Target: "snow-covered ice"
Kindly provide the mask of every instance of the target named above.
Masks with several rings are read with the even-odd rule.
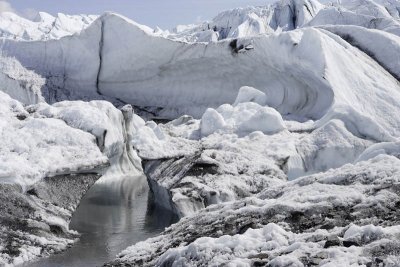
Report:
[[[1,114],[0,133],[2,144],[0,151],[0,179],[1,183],[17,183],[25,187],[31,185],[45,177],[81,170],[89,170],[96,167],[108,164],[108,158],[103,156],[96,143],[94,136],[88,133],[68,126],[64,121],[51,118],[43,118],[32,115],[17,101],[10,98],[7,94],[0,92],[0,102]]]
[[[93,15],[73,15],[73,16],[60,13],[55,17],[45,12],[39,12],[33,20],[26,19],[11,12],[2,12],[0,15],[0,37],[10,39],[17,40],[32,41],[43,40],[58,39],[64,36],[71,35],[79,32],[91,24],[97,17]]]
[[[267,188],[257,196],[234,202],[211,206],[191,216],[186,217],[166,230],[162,235],[137,244],[122,252],[112,264],[121,266],[125,263],[147,266],[162,266],[167,263],[173,266],[198,266],[203,264],[220,265],[233,265],[241,263],[244,267],[259,264],[275,266],[306,266],[311,264],[321,266],[359,266],[372,264],[376,262],[395,267],[399,262],[399,245],[398,240],[399,228],[398,211],[399,195],[398,190],[400,169],[399,158],[383,155],[370,160],[348,165],[324,173],[308,176],[289,182]]]
[[[41,103],[39,102],[44,102],[44,98],[42,94],[46,82],[44,78],[32,71],[30,71],[23,67],[15,58],[4,57],[0,56],[0,76],[1,86],[0,90],[8,94],[14,99],[19,101],[23,104],[27,105]]]
[[[74,208],[66,213],[51,206],[49,211],[43,208],[52,197],[34,199],[38,187],[48,188],[51,177],[74,174],[84,179],[103,177],[100,181],[110,186],[124,176],[145,172],[157,203],[181,216],[181,220],[158,236],[125,249],[112,264],[145,266],[399,266],[400,4],[393,0],[344,0],[339,2],[319,3],[317,0],[282,0],[267,6],[241,8],[225,11],[209,21],[195,25],[181,25],[172,30],[152,29],[115,13],[106,13],[100,16],[68,16],[59,13],[56,18],[42,12],[34,22],[10,13],[0,14],[0,188],[14,199],[34,206],[41,219],[30,218],[37,228],[57,225],[67,234],[67,222]],[[11,230],[0,221],[0,263],[15,263],[50,253],[40,250],[47,241],[34,234],[27,243],[20,235],[16,246],[10,246],[1,241]],[[63,250],[72,236],[55,241],[57,248],[53,252]],[[93,178],[82,176],[86,172],[97,173]],[[16,247],[22,252],[18,256],[11,256]],[[39,248],[28,242],[44,242]],[[54,208],[59,216],[48,216]],[[136,191],[145,181],[138,181]],[[83,191],[74,198],[76,203]]]
[[[5,54],[16,57],[24,66],[34,70],[53,83],[50,89],[65,93],[62,98],[74,98],[78,95],[93,96],[98,94],[138,106],[151,106],[160,108],[158,115],[172,118],[185,114],[200,117],[208,107],[215,108],[224,103],[233,103],[240,86],[253,86],[267,95],[267,105],[281,112],[282,116],[293,115],[307,119],[342,117],[349,113],[354,113],[346,122],[351,131],[377,140],[392,141],[399,127],[398,122],[394,120],[398,101],[391,100],[399,98],[398,81],[384,69],[397,71],[395,63],[390,63],[393,56],[377,53],[376,60],[350,44],[337,35],[319,28],[303,28],[279,34],[248,37],[237,40],[235,50],[242,45],[251,44],[252,49],[236,53],[232,51],[231,40],[214,43],[182,43],[154,35],[150,29],[115,14],[105,14],[79,35],[63,38],[58,41],[44,42],[17,42],[3,39],[3,50]],[[376,120],[381,124],[372,126],[370,132],[359,124],[376,124]],[[393,47],[398,46],[393,38]],[[390,49],[395,56],[397,50]],[[366,89],[370,94],[364,94]]]

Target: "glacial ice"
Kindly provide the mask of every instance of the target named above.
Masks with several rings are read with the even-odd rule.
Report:
[[[37,104],[46,101],[42,95],[42,91],[44,88],[46,82],[44,78],[32,71],[30,71],[23,67],[16,59],[7,57],[0,57],[0,80],[2,85],[0,90],[6,93],[14,99],[19,101],[23,104],[28,105],[33,104]]]
[[[269,6],[241,8],[222,12],[211,21],[195,25],[179,26],[171,31],[155,30],[113,13],[107,13],[99,17],[59,15],[55,18],[42,12],[35,22],[7,13],[0,15],[1,54],[0,61],[0,137],[3,145],[0,149],[0,179],[2,183],[17,184],[24,189],[13,193],[25,200],[26,191],[54,176],[95,172],[104,176],[100,181],[109,185],[128,174],[145,173],[158,204],[177,213],[182,219],[157,237],[139,243],[122,252],[112,264],[154,266],[242,265],[299,266],[315,265],[324,266],[385,264],[390,267],[399,265],[399,202],[400,74],[399,3],[392,0],[352,0],[323,4],[316,1],[282,0]],[[14,261],[0,241],[0,264]],[[42,255],[34,246],[31,251],[25,261]],[[171,120],[162,123],[158,119]]]
[[[233,106],[226,104],[222,105],[216,109],[208,108],[201,118],[200,129],[202,136],[207,136],[216,132],[229,133],[235,133],[241,136],[245,136],[252,132],[259,131],[267,134],[271,134],[279,132],[285,129],[284,122],[279,112],[272,108],[258,105],[257,103],[247,102],[239,103]]]
[[[135,152],[127,143],[127,130],[126,125],[131,122],[125,120],[123,113],[106,101],[78,102],[61,102],[51,106],[45,103],[29,106],[26,110],[20,102],[10,98],[7,94],[1,92],[2,123],[0,133],[4,144],[1,149],[1,172],[2,182],[17,183],[24,187],[29,186],[45,177],[76,172],[95,171],[98,166],[100,172],[104,165],[112,164],[107,173],[113,176],[140,173],[141,167],[140,160]]]
[[[45,177],[81,170],[89,170],[97,166],[107,165],[108,161],[107,157],[103,156],[96,144],[94,136],[90,134],[68,126],[64,121],[51,118],[48,119],[30,114],[19,102],[10,98],[7,94],[0,92],[1,110],[0,134],[2,142],[0,150],[0,171],[1,183],[15,183],[19,184],[24,188],[31,185]]]
[[[3,38],[28,41],[58,39],[64,36],[75,34],[90,25],[97,17],[93,15],[75,15],[73,16],[60,13],[55,17],[45,12],[39,12],[33,20],[26,19],[11,12],[2,12],[0,15],[0,36]]]
[[[252,86],[267,94],[267,105],[276,109],[284,116],[291,115],[306,119],[335,118],[347,116],[342,114],[353,113],[359,118],[345,122],[352,132],[377,140],[392,141],[399,127],[398,121],[390,119],[395,117],[397,102],[391,100],[399,98],[398,81],[379,64],[396,71],[394,63],[390,63],[389,56],[377,56],[378,62],[351,45],[338,36],[327,31],[315,28],[305,28],[270,36],[264,35],[238,41],[252,44],[253,49],[236,55],[231,49],[227,41],[205,44],[200,43],[192,44],[177,42],[153,35],[150,29],[113,14],[105,14],[79,35],[63,38],[56,42],[17,42],[3,39],[3,50],[7,55],[16,57],[26,67],[33,69],[53,83],[53,90],[66,91],[64,98],[75,98],[80,95],[92,97],[99,94],[138,106],[153,106],[162,108],[158,115],[168,117],[186,114],[200,117],[208,107],[214,108],[222,104],[233,102],[240,86]],[[371,132],[363,127],[357,127],[358,121],[377,124]],[[41,53],[29,53],[32,49]],[[369,94],[365,95],[363,90],[368,90]],[[77,49],[83,52],[77,54]],[[375,70],[382,67],[382,71]]]
[[[122,252],[112,264],[119,266],[124,263],[137,264],[144,266],[159,266],[168,262],[174,266],[196,266],[211,262],[221,265],[242,262],[247,266],[257,264],[277,264],[271,266],[286,266],[290,263],[302,266],[312,263],[322,266],[364,265],[376,259],[390,266],[395,266],[399,263],[398,252],[398,209],[394,207],[399,200],[398,188],[399,170],[399,159],[392,156],[382,155],[373,159],[355,164],[349,164],[325,173],[308,176],[267,188],[256,197],[252,197],[237,201],[212,206],[182,219],[159,236],[139,243]]]

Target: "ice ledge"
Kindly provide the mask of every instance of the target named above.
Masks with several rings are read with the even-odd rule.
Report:
[[[0,184],[0,229],[0,265],[12,266],[20,264],[26,261],[30,261],[36,258],[48,256],[52,254],[61,252],[73,244],[77,239],[78,233],[68,228],[69,222],[81,199],[87,191],[101,176],[93,173],[85,173],[87,174],[63,175],[45,178],[29,188],[26,192],[22,192],[20,187],[15,184]]]

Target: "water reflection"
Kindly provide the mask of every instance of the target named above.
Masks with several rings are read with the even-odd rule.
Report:
[[[87,194],[82,201],[79,207],[74,215],[70,224],[70,228],[76,230],[82,234],[80,241],[71,248],[61,254],[53,256],[25,266],[46,267],[77,267],[100,266],[106,262],[114,259],[117,254],[127,247],[141,241],[158,234],[166,227],[177,221],[177,217],[170,212],[154,205],[152,200],[153,198],[146,185],[140,192],[134,192],[135,184],[138,185],[138,179],[143,177],[121,179],[121,183],[113,183],[111,187],[109,183],[96,183]]]

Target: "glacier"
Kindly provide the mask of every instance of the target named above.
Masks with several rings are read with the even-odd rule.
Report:
[[[400,3],[394,0],[344,0],[339,2],[321,3],[315,0],[281,0],[268,6],[240,8],[222,12],[209,21],[195,25],[180,25],[171,30],[153,29],[111,12],[99,16],[59,14],[55,17],[42,12],[32,21],[7,12],[0,14],[0,136],[2,143],[0,150],[0,209],[5,215],[0,218],[0,265],[15,265],[65,250],[75,242],[78,235],[67,226],[82,197],[94,183],[138,192],[148,183],[158,205],[177,214],[181,219],[158,236],[132,245],[104,266],[323,266],[398,266],[400,262],[399,226],[400,88]],[[136,176],[135,188],[124,188],[123,179]],[[17,205],[15,212],[8,208]]]

